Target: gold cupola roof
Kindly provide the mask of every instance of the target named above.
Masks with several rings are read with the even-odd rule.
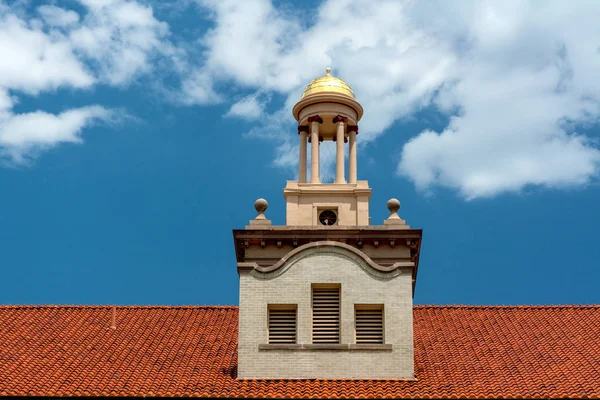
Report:
[[[324,76],[314,79],[307,85],[302,94],[301,99],[311,95],[325,93],[335,93],[347,96],[353,99],[355,98],[353,90],[347,83],[340,79],[331,75],[331,69],[326,67],[326,73]]]

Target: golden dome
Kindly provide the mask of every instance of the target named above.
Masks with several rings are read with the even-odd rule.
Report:
[[[326,68],[326,75],[313,80],[306,87],[300,99],[302,99],[310,95],[322,93],[335,93],[347,96],[353,99],[355,98],[353,91],[349,85],[342,80],[331,75],[331,68]]]

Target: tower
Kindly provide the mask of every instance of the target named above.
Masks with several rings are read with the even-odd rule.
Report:
[[[364,110],[356,100],[351,87],[328,70],[325,76],[312,80],[293,109],[294,118],[298,121],[299,151],[298,181],[288,181],[284,191],[286,203],[286,225],[274,227],[265,215],[268,204],[263,198],[254,202],[258,215],[242,230],[233,230],[240,284],[238,355],[238,379],[414,379],[412,301],[417,272],[422,231],[410,228],[398,215],[400,204],[395,198],[388,201],[389,217],[380,225],[371,225],[369,215],[370,188],[367,181],[357,180],[357,145],[358,125]],[[336,143],[335,179],[332,184],[320,181],[320,143],[330,140]],[[348,151],[348,174],[346,179],[345,166],[346,147]],[[308,149],[310,145],[310,177],[307,173]]]

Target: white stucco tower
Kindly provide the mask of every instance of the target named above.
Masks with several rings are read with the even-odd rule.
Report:
[[[288,181],[284,191],[286,202],[286,225],[274,227],[264,214],[269,204],[262,198],[254,202],[258,215],[243,230],[233,230],[240,283],[238,355],[238,379],[414,379],[412,300],[417,273],[422,230],[410,228],[397,214],[401,204],[395,198],[388,201],[389,217],[380,225],[371,225],[369,214],[370,189],[367,181],[357,180],[357,146],[358,124],[364,112],[349,85],[326,70],[326,75],[310,82],[292,111],[298,123],[299,146],[298,181]],[[333,183],[320,182],[320,143],[328,140],[336,141],[336,175]],[[310,175],[306,165],[310,146]],[[346,153],[349,157],[346,176]]]

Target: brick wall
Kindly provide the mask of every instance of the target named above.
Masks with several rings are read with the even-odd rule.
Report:
[[[410,269],[396,271],[388,274],[375,271],[359,257],[344,249],[325,246],[306,250],[298,254],[280,269],[267,275],[254,271],[240,271],[240,318],[239,323],[238,378],[339,378],[386,379],[413,378],[412,286]],[[336,283],[341,285],[341,344],[354,344],[354,304],[384,304],[385,344],[392,344],[392,350],[259,350],[259,344],[267,344],[267,304],[298,304],[297,341],[301,344],[311,344],[311,287],[313,283]]]

